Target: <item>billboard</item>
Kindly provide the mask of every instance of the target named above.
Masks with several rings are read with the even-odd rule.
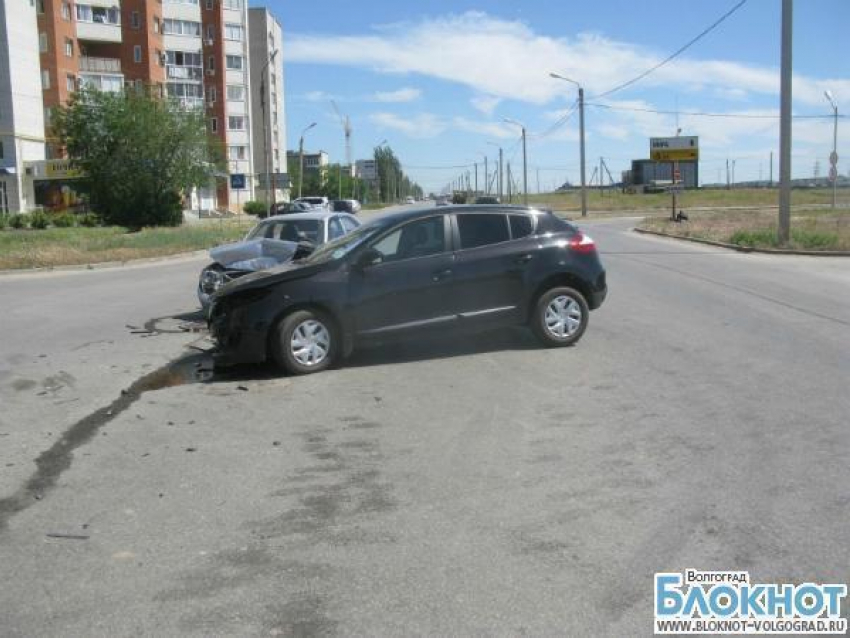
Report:
[[[668,137],[650,138],[650,159],[654,161],[664,162],[685,161],[695,161],[699,159],[699,153],[698,136],[677,136],[675,137]]]

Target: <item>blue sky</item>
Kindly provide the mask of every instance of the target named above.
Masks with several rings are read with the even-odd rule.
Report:
[[[643,110],[678,111],[682,134],[700,135],[702,182],[725,180],[726,159],[734,160],[738,180],[768,178],[770,150],[778,151],[778,120],[757,118],[714,118],[691,116],[687,112],[778,114],[780,0],[750,0],[725,22],[674,61],[629,88],[597,100],[591,97],[635,76],[669,55],[737,3],[733,0],[663,2],[654,0],[578,2],[434,1],[413,6],[387,1],[356,3],[327,0],[319,5],[268,0],[268,5],[283,25],[288,144],[294,149],[301,131],[314,120],[319,125],[307,134],[306,148],[327,150],[334,162],[344,158],[344,133],[329,101],[333,98],[352,121],[355,158],[371,156],[371,149],[385,138],[400,157],[408,172],[428,190],[438,191],[456,176],[478,161],[482,181],[484,153],[493,161],[499,143],[519,175],[522,159],[518,128],[503,122],[505,116],[525,123],[528,129],[529,189],[536,190],[538,169],[542,189],[578,178],[578,118],[574,113],[561,127],[554,127],[575,102],[575,87],[547,77],[552,70],[582,82],[591,103],[614,107],[587,106],[587,154],[591,166],[602,156],[616,177],[632,159],[648,156],[648,137],[676,134],[676,115],[648,113]],[[850,111],[850,48],[847,36],[850,8],[848,0],[799,0],[795,3],[794,108],[796,114],[830,114],[823,90],[833,91],[840,109]],[[800,119],[794,124],[793,175],[812,175],[817,161],[822,175],[827,171],[832,139],[832,120]],[[839,121],[839,169],[846,175],[850,160],[850,120]]]

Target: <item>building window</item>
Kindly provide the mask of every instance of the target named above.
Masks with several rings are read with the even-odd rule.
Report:
[[[93,23],[114,25],[116,26],[121,24],[120,13],[120,9],[116,7],[107,8],[109,7],[92,6],[84,4],[76,4],[76,11],[77,21]],[[132,27],[139,28],[136,24]]]
[[[213,8],[213,0],[206,0],[206,9],[208,10],[212,10]]]
[[[141,45],[135,45],[133,50],[134,56],[134,62],[137,63],[141,63],[142,61],[142,49]]]
[[[202,56],[200,53],[177,51],[170,50],[166,52],[166,67],[167,71],[166,76],[168,80],[192,80],[200,82],[203,76],[202,61]]]
[[[243,27],[238,24],[226,23],[224,30],[224,37],[226,40],[237,41],[242,41],[244,34]]]
[[[165,18],[163,22],[163,33],[171,35],[193,36],[197,37],[201,35],[201,26],[199,22]]]
[[[42,86],[43,90],[48,90],[50,87],[50,76],[49,71],[45,69],[46,70],[42,70],[41,75]]]
[[[207,88],[207,93],[208,101],[211,102],[216,102],[217,96],[217,94],[216,87],[212,86]]]
[[[156,61],[159,67],[164,67],[166,63],[166,57],[160,49],[156,49],[155,56],[156,54]]]
[[[131,14],[131,28],[139,30],[141,28],[140,19],[140,15],[138,11],[133,11]]]
[[[228,116],[228,130],[237,131],[241,131],[246,130],[246,122],[247,118],[244,116]]]
[[[71,74],[66,74],[66,88],[69,93],[73,93],[76,89],[76,81],[75,76]]]
[[[52,117],[53,109],[50,107],[44,107],[44,122],[46,127],[50,126],[52,122]]]
[[[247,147],[243,145],[239,145],[235,146],[228,146],[228,159],[232,161],[243,161],[247,159]]]
[[[37,13],[42,14],[44,14],[45,10],[44,4],[44,0],[36,0],[36,3]]]
[[[211,45],[213,43],[215,34],[214,26],[212,25],[207,25],[206,30],[206,38],[209,44]]]
[[[39,33],[39,49],[42,54],[48,51],[48,41],[46,33]]]
[[[69,38],[65,38],[65,45],[64,49],[66,57],[73,57],[74,51],[74,45],[73,40]]]
[[[63,1],[61,5],[61,14],[62,18],[66,21],[70,21],[71,17],[70,6],[67,1]]]
[[[169,97],[177,100],[185,108],[203,108],[203,85],[199,83],[181,82],[168,82],[167,87],[167,93]]]
[[[245,87],[241,85],[227,85],[227,99],[233,101],[244,101],[245,97]]]
[[[238,10],[242,9],[243,5],[243,0],[223,0],[223,7],[230,9]]]
[[[208,60],[207,73],[210,75],[214,75],[215,71],[215,57],[213,56],[209,56]]]
[[[230,70],[242,70],[243,66],[243,60],[242,56],[236,55],[226,55],[226,68]]]
[[[197,6],[199,5],[199,0],[164,0],[164,4],[185,4]]]
[[[217,133],[218,127],[218,122],[217,118],[214,117],[210,119],[210,129],[212,133]]]
[[[159,34],[161,30],[161,25],[160,20],[158,17],[154,17],[153,22],[153,27],[154,33]]]
[[[4,141],[0,140],[0,159],[4,159],[4,149],[3,142]]]

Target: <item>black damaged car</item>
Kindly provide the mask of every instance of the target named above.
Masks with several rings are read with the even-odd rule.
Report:
[[[580,339],[588,325],[589,311],[600,307],[607,293],[606,276],[593,241],[572,224],[547,211],[505,206],[459,206],[412,211],[381,217],[320,248],[304,259],[243,277],[219,289],[213,298],[208,321],[217,345],[216,362],[219,366],[273,360],[289,373],[300,374],[322,371],[350,354],[357,343],[394,338],[413,338],[454,328],[485,328],[521,324],[529,326],[545,346],[570,346]]]

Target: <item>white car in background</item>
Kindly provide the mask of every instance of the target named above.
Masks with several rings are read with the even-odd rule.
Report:
[[[351,214],[314,209],[308,212],[272,216],[260,222],[248,233],[243,241],[227,244],[211,249],[209,253],[213,261],[201,271],[198,286],[198,297],[204,310],[208,307],[211,295],[222,286],[249,273],[272,268],[291,260],[307,256],[318,246],[348,234],[360,226],[361,222]]]
[[[308,204],[314,208],[319,208],[329,210],[331,208],[329,200],[327,197],[319,196],[305,196],[305,197],[296,198],[295,202],[302,202]]]

